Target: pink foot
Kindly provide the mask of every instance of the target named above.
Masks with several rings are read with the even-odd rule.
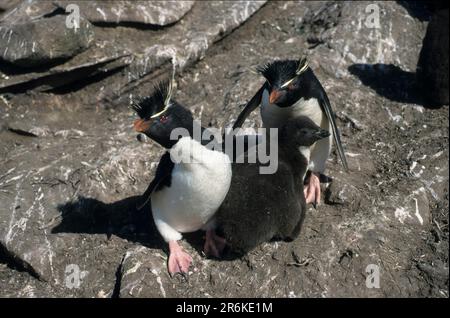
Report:
[[[306,201],[307,204],[312,203],[315,209],[320,202],[321,194],[320,185],[319,174],[314,172],[311,172],[310,177],[307,184],[304,189],[304,193]]]
[[[168,267],[169,273],[172,277],[176,274],[179,273],[183,275],[186,275],[192,262],[192,258],[190,255],[183,251],[182,247],[178,243],[177,241],[170,241],[169,244],[170,256],[169,254]]]
[[[204,247],[204,251],[207,256],[211,255],[215,257],[219,258],[224,249],[226,245],[226,240],[223,238],[217,235],[216,234],[214,230],[206,230],[206,235]]]

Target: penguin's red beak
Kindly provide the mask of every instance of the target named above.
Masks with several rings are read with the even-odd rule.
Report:
[[[269,103],[271,104],[275,104],[280,97],[281,95],[280,91],[274,89],[274,91],[273,89],[269,96]]]
[[[139,132],[143,132],[142,133],[146,131],[150,128],[150,121],[147,121],[143,119],[136,119],[138,120],[135,120],[133,127],[134,126],[135,131]]]

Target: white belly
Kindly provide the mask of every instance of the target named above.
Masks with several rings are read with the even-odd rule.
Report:
[[[261,115],[264,128],[280,128],[288,119],[303,116],[310,118],[315,124],[330,132],[330,136],[315,143],[310,149],[310,159],[308,169],[317,172],[323,172],[325,169],[325,165],[331,151],[332,141],[333,139],[331,126],[325,113],[321,111],[320,105],[318,103],[317,99],[313,98],[306,100],[302,98],[293,105],[289,107],[280,107],[269,103],[269,94],[266,89],[263,93],[261,104]]]
[[[220,206],[226,195],[229,189],[231,178],[231,165],[228,156],[223,153],[209,150],[202,146],[197,142],[187,137],[183,137],[189,140],[180,140],[171,151],[183,151],[183,158],[186,151],[189,151],[189,147],[193,147],[193,149],[195,163],[179,163],[175,164],[172,174],[171,186],[160,191],[154,192],[151,197],[151,203],[154,218],[163,221],[180,233],[192,232],[201,229],[212,217]]]
[[[269,103],[269,94],[267,90],[264,90],[261,105],[261,115],[264,127],[269,128],[281,128],[288,119],[303,116],[309,117],[315,124],[322,127],[322,122],[324,119],[328,122],[325,114],[320,110],[320,106],[316,99],[305,100],[302,98],[293,105],[289,107],[281,107]]]

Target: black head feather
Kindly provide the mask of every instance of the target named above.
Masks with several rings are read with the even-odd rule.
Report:
[[[149,96],[132,99],[131,104],[132,109],[137,113],[140,118],[145,119],[149,119],[153,115],[158,113],[168,106],[172,93],[172,89],[170,81],[163,81],[154,86],[153,93]]]
[[[263,75],[271,86],[280,86],[293,78],[298,75],[305,70],[307,66],[307,62],[306,58],[302,58],[299,60],[279,60],[268,63],[262,66],[257,67],[257,71]]]
[[[286,122],[281,129],[280,138],[280,142],[296,146],[310,146],[318,140],[328,137],[330,134],[328,131],[323,129],[314,123],[309,117],[304,116],[300,116],[291,119]]]

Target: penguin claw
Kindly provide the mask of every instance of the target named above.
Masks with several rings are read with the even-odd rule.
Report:
[[[187,273],[182,272],[178,272],[171,275],[171,278],[174,278],[179,276],[180,278],[181,276],[181,280],[183,280],[187,282],[189,281],[189,277]]]

